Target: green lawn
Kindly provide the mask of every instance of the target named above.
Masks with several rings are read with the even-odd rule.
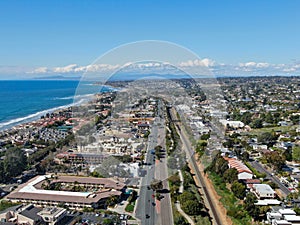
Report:
[[[245,134],[256,135],[258,135],[265,132],[279,131],[283,132],[283,133],[291,130],[295,130],[297,126],[298,125],[294,125],[290,126],[284,126],[268,127],[256,129],[252,129],[251,131],[247,132],[245,132]]]
[[[127,203],[129,204],[125,207],[125,211],[128,212],[133,212],[134,210],[134,204],[130,203]]]

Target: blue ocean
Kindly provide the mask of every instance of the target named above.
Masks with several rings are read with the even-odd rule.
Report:
[[[6,81],[2,80],[0,83],[0,130],[6,129],[18,124],[30,121],[36,119],[50,111],[53,111],[62,107],[70,106],[75,103],[79,96],[87,95],[102,91],[106,91],[109,89],[98,86],[89,83],[79,84],[79,81],[57,80],[20,80]]]

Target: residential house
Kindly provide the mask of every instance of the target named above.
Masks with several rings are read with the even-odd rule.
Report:
[[[271,185],[265,184],[253,184],[253,186],[252,190],[259,200],[260,199],[272,199],[276,197],[276,192],[269,186]]]
[[[238,172],[238,179],[241,180],[251,179],[253,178],[253,174],[251,170],[241,161],[234,158],[230,158],[224,157],[224,158],[228,163],[229,168],[235,168]]]

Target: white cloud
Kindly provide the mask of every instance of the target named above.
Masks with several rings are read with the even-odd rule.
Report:
[[[181,74],[180,69],[193,73],[194,72],[203,72],[210,71],[212,74],[219,75],[282,75],[288,74],[300,75],[300,63],[286,64],[273,64],[265,62],[258,62],[252,61],[233,64],[218,63],[211,59],[204,58],[202,59],[190,60],[178,63],[177,65],[172,65],[166,62],[162,63],[158,62],[149,62],[133,63],[129,62],[123,65],[115,64],[117,65],[105,64],[95,64],[83,66],[80,66],[76,64],[72,64],[61,67],[47,68],[49,67],[39,67],[28,70],[24,70],[24,73],[29,73],[41,75],[46,74],[50,75],[61,74],[84,74],[85,72],[89,73],[106,74],[115,72],[119,70],[125,73],[140,73],[175,74]],[[20,72],[20,68],[18,68],[17,72]],[[1,74],[1,67],[0,72]]]
[[[55,73],[67,73],[74,72],[75,68],[79,67],[76,65],[78,64],[70,64],[72,65],[68,65],[64,67],[56,67],[51,70]]]
[[[146,74],[173,74],[175,75],[180,73],[181,74],[183,73],[175,66],[167,62],[141,62],[137,63],[127,63],[122,66],[119,68],[121,73],[127,73]]]
[[[77,73],[78,72],[103,72],[112,71],[117,69],[121,66],[117,65],[103,64],[94,64],[92,65],[82,66],[74,68],[73,72]]]
[[[268,63],[262,62],[256,63],[258,62],[248,62],[244,63],[239,63],[239,66],[245,68],[267,68],[271,65]]]
[[[39,67],[35,69],[28,72],[26,73],[43,74],[57,74],[76,73],[95,72],[105,72],[114,70],[120,68],[120,66],[118,65],[100,64],[96,64],[84,66],[79,66],[76,64],[71,64],[66,66],[60,67],[49,68],[47,67]]]
[[[205,59],[187,60],[189,61],[179,63],[179,66],[182,67],[196,67],[194,66],[198,67],[200,66],[203,67],[211,67],[215,65],[215,61],[212,60],[207,58],[203,58]]]
[[[30,73],[39,73],[43,74],[44,73],[48,73],[49,71],[47,67],[39,67],[35,69],[34,70],[29,72]]]
[[[257,66],[259,68],[266,68],[270,66],[269,63],[258,63]]]
[[[292,68],[294,67],[290,68],[285,68],[281,71],[286,72],[295,72],[296,70],[296,68]]]

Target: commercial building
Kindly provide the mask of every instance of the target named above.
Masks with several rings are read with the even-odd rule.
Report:
[[[39,208],[35,207],[31,204],[27,205],[20,205],[9,208],[6,210],[0,213],[0,224],[10,224],[14,225],[18,224],[18,225],[22,224],[31,225],[38,225],[43,224],[52,225],[63,224],[62,221],[65,224],[70,221],[70,217],[68,220],[64,220],[66,213],[66,209],[54,207],[43,208]]]
[[[70,164],[93,165],[98,165],[102,163],[107,157],[107,155],[100,154],[96,153],[82,153],[64,152],[66,153],[61,153],[56,155],[56,161],[60,162],[61,161],[66,161],[72,163]]]
[[[8,195],[7,199],[15,202],[30,203],[36,206],[66,206],[73,209],[81,209],[85,207],[90,207],[97,208],[106,206],[106,202],[110,197],[114,196],[119,199],[126,187],[124,183],[108,178],[95,178],[71,176],[61,176],[53,178],[49,175],[45,176],[38,176],[32,179]],[[57,188],[50,188],[55,187]]]
[[[224,120],[220,120],[220,123],[225,127],[230,126],[228,127],[237,128],[235,129],[239,128],[243,128],[245,126],[243,122],[239,121],[234,121]]]

